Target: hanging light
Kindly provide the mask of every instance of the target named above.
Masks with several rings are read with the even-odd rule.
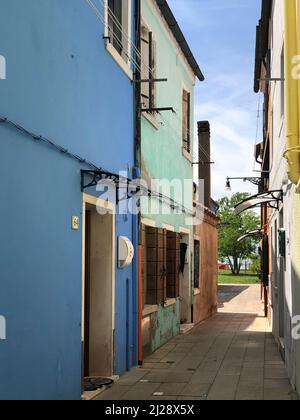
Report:
[[[231,179],[227,178],[225,189],[225,190],[229,192],[230,191],[232,191],[230,180]]]

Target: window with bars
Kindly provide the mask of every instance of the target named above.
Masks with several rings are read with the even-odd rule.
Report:
[[[142,264],[143,286],[143,301],[144,305],[153,305],[164,304],[168,298],[175,298],[179,297],[179,283],[180,261],[180,238],[179,234],[168,232],[163,229],[159,229],[143,226],[142,235]]]
[[[199,289],[200,287],[200,241],[195,241],[194,244],[194,287],[195,289]]]
[[[156,43],[154,35],[145,24],[142,24],[141,48],[142,56],[141,75],[141,79],[149,81],[148,83],[142,83],[141,90],[141,96],[142,108],[151,110],[156,107],[156,85],[153,81],[156,77]]]
[[[190,131],[191,103],[191,94],[187,91],[184,88],[182,96],[182,132],[183,148],[189,153],[191,153],[191,142]]]

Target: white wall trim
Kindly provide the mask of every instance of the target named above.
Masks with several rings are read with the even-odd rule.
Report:
[[[153,227],[155,228],[156,226],[156,222],[150,219],[144,218],[142,218],[142,224],[149,227]]]
[[[129,64],[124,61],[124,60],[116,50],[112,44],[108,42],[107,41],[106,48],[107,52],[109,53],[116,62],[121,68],[131,81],[132,79],[133,81],[133,72],[131,69]]]
[[[180,227],[179,230],[180,233],[185,234],[190,236],[191,235],[191,231],[190,230],[186,228]]]
[[[171,225],[167,224],[163,224],[162,228],[166,230],[171,232],[175,232],[175,227]]]

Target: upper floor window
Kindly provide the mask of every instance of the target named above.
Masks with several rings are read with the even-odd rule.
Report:
[[[156,83],[153,81],[156,77],[156,43],[154,35],[144,23],[142,26],[141,46],[142,56],[141,75],[141,79],[146,82],[141,84],[141,100],[143,109],[152,110],[156,107]]]
[[[131,0],[106,0],[106,30],[106,36],[110,39],[110,43],[121,57],[128,63],[130,62],[131,40]]]
[[[187,151],[189,153],[191,153],[191,137],[190,132],[191,126],[190,122],[191,118],[191,94],[187,91],[184,88],[182,98],[182,131],[183,149]]]

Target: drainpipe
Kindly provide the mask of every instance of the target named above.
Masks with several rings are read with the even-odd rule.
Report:
[[[299,22],[300,12],[299,8],[300,4],[299,0],[290,0],[288,1],[284,1],[284,13],[285,35],[285,85],[286,107],[286,136],[287,148],[284,155],[288,163],[288,170],[287,170],[290,181],[294,184],[298,185],[300,178],[300,155],[299,132],[299,100],[300,88],[299,81],[294,75],[295,58],[298,54],[297,35],[297,23]]]
[[[296,287],[295,299],[296,313],[297,316],[300,312],[300,246],[300,232],[299,228],[300,220],[300,182],[298,182],[297,194],[294,195],[293,210],[293,218],[294,222],[293,233],[293,268]],[[296,342],[296,388],[300,396],[300,343],[298,339]],[[300,54],[300,0],[296,0],[297,14],[297,35],[298,57]],[[300,78],[298,78],[298,106],[299,118],[298,120],[300,125]],[[299,129],[300,132],[300,126]]]
[[[137,214],[136,219],[137,226],[136,233],[136,244],[138,244],[137,253],[137,332],[137,360],[139,365],[143,365],[143,337],[142,339],[143,330],[142,320],[143,304],[142,257],[141,219],[141,214]],[[135,133],[135,165],[138,173],[137,178],[141,178],[141,156],[142,158],[141,144],[141,84],[136,82],[135,87],[136,122]],[[135,45],[138,51],[141,53],[141,21],[142,5],[141,0],[135,0]],[[141,75],[139,69],[136,68],[135,76],[136,80],[141,80]],[[136,59],[139,63],[139,59],[137,56]]]

